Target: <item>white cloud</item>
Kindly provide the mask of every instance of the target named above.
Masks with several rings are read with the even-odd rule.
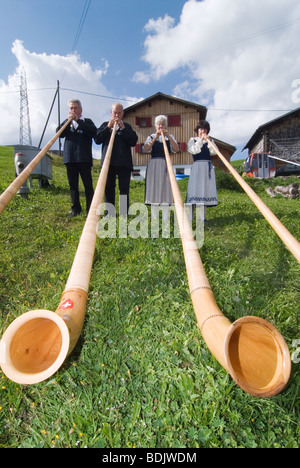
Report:
[[[13,75],[9,76],[6,83],[0,79],[0,100],[2,123],[0,130],[0,145],[11,145],[19,143],[20,112],[20,75],[23,67],[26,73],[30,117],[32,140],[33,145],[38,145],[48,116],[55,93],[58,79],[60,83],[60,94],[61,122],[67,117],[68,113],[67,103],[69,98],[79,98],[82,103],[84,116],[91,118],[97,127],[108,118],[110,109],[113,101],[102,97],[67,91],[69,89],[105,96],[110,96],[109,92],[102,83],[101,80],[108,67],[108,63],[104,61],[102,69],[93,70],[89,63],[82,62],[78,54],[72,54],[67,56],[40,54],[26,50],[21,40],[15,40],[12,46],[12,51],[18,61],[18,65]],[[55,135],[57,124],[57,102],[56,102],[42,143],[42,147]],[[100,146],[95,146],[95,155],[99,154]]]
[[[212,134],[235,145],[246,143],[258,126],[282,114],[277,112],[229,112],[229,110],[280,110],[285,111],[296,107],[292,99],[293,91],[292,84],[300,75],[299,37],[300,7],[298,0],[285,0],[274,2],[274,0],[208,0],[202,1],[190,0],[185,3],[178,25],[168,14],[163,18],[151,19],[144,28],[147,34],[144,44],[145,50],[143,60],[149,65],[146,70],[135,72],[134,81],[148,83],[152,80],[158,80],[177,70],[185,74],[187,78],[174,88],[173,93],[180,97],[209,106],[208,117],[212,126]]]

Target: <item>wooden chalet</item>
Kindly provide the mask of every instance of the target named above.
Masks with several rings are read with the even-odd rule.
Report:
[[[150,153],[144,153],[144,143],[149,135],[155,132],[154,120],[157,115],[166,115],[168,118],[168,129],[175,137],[179,145],[180,151],[176,154],[172,154],[172,161],[176,174],[182,174],[189,175],[191,166],[193,162],[192,156],[187,150],[187,144],[190,138],[196,135],[194,130],[199,120],[206,119],[207,112],[207,108],[200,105],[158,92],[154,95],[147,98],[125,109],[124,110],[124,120],[130,124],[136,131],[138,136],[138,142],[133,151],[133,155],[134,171],[144,176],[146,167],[150,158]],[[226,158],[229,161],[236,148],[211,136],[222,153]],[[216,155],[213,159],[214,166],[225,170],[227,169]]]
[[[276,157],[292,161],[300,161],[300,108],[297,109],[271,121],[262,125],[258,128],[245,146],[243,150],[248,149],[249,151],[249,155],[253,153],[269,153]],[[285,163],[283,162],[276,161],[276,167]]]

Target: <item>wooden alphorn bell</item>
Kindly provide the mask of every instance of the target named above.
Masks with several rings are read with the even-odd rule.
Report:
[[[95,191],[94,195],[73,262],[66,285],[56,312],[45,310],[37,310],[26,312],[11,323],[4,333],[0,343],[0,363],[3,371],[9,379],[21,384],[34,384],[45,380],[51,376],[57,371],[74,348],[81,333],[84,320],[85,310],[97,236],[97,226],[99,219],[99,206],[103,201],[107,177],[116,130],[116,122],[112,131],[108,148]]]
[[[67,122],[63,125],[55,135],[34,158],[24,169],[19,175],[0,196],[0,215],[6,207],[20,188],[28,178],[31,174],[33,170],[43,158],[52,146],[57,139],[65,129],[71,122],[73,118],[69,118]]]
[[[261,199],[247,183],[238,173],[227,160],[222,154],[214,143],[210,139],[207,135],[205,139],[208,143],[214,150],[224,164],[252,201],[256,206],[286,246],[298,261],[300,264],[300,244],[295,238],[279,220],[269,208],[265,204]]]
[[[291,370],[291,361],[288,347],[284,339],[277,329],[270,323],[260,317],[244,317],[237,320],[232,324],[222,313],[216,303],[204,269],[177,183],[168,149],[162,131],[162,137],[167,166],[172,190],[184,255],[191,299],[196,316],[198,325],[204,340],[213,355],[243,390],[252,395],[259,397],[270,397],[281,392],[288,382]]]

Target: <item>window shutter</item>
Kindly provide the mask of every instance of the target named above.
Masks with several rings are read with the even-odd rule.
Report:
[[[182,144],[181,142],[179,146],[180,148],[180,152],[186,152],[187,150],[187,144],[186,142],[182,142]]]
[[[137,144],[135,147],[135,153],[141,153],[142,151],[142,145],[141,144]]]
[[[181,124],[181,116],[179,115],[169,115],[168,118],[168,125],[171,126],[180,126]]]
[[[146,120],[146,127],[151,127],[152,125],[152,121],[151,117],[147,117]]]
[[[136,126],[140,126],[140,118],[138,117],[136,117],[135,122]]]

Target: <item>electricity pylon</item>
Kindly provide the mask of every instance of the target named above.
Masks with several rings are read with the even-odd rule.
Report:
[[[32,146],[31,129],[30,123],[29,108],[27,86],[26,74],[24,69],[22,69],[21,73],[20,96],[20,136],[19,141],[20,145],[27,145]]]

